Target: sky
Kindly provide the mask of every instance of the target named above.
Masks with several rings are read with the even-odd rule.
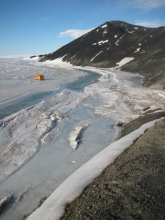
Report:
[[[49,53],[56,51],[57,49],[70,42],[90,30],[99,26],[107,21],[119,20],[138,25],[149,27],[154,27],[165,26],[165,0],[0,0],[0,57],[28,56]]]

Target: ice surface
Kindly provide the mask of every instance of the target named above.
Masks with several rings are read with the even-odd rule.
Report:
[[[94,157],[75,172],[58,187],[44,203],[44,204],[28,217],[28,220],[58,220],[63,215],[65,207],[68,203],[70,203],[82,193],[84,188],[90,183],[98,176],[99,176],[106,167],[112,163],[113,163],[116,158],[128,147],[141,135],[145,132],[145,130],[149,128],[155,124],[159,120],[155,120],[146,124],[145,124],[138,129],[126,136],[113,143],[106,148]]]
[[[71,133],[70,135],[70,139],[69,137],[71,147],[75,150],[77,149],[78,145],[81,140],[81,136],[80,136],[85,129],[89,126],[90,122],[89,120],[84,120],[86,121],[83,121],[77,125],[75,127]]]
[[[27,94],[32,93],[39,91],[52,90],[57,89],[60,85],[65,83],[70,82],[82,76],[86,75],[86,73],[82,71],[81,72],[74,68],[69,63],[61,62],[62,58],[55,61],[48,61],[45,63],[39,63],[35,60],[27,59],[28,58],[20,60],[21,59],[0,59],[0,95],[1,93],[0,100],[0,104],[2,103]],[[35,81],[35,74],[40,74],[45,76],[45,81]],[[72,74],[67,70],[72,68]]]
[[[22,216],[32,211],[37,205],[41,198],[50,194],[68,177],[78,168],[102,150],[116,139],[120,128],[114,126],[120,122],[126,123],[144,114],[143,108],[148,107],[151,109],[162,108],[164,111],[165,92],[160,90],[143,88],[141,85],[143,78],[137,74],[133,74],[104,68],[64,66],[63,62],[56,64],[54,62],[44,64],[29,60],[19,61],[18,60],[9,62],[5,61],[0,62],[3,72],[0,76],[2,79],[0,88],[2,96],[6,96],[2,93],[8,89],[6,99],[10,99],[14,95],[30,93],[32,89],[46,90],[52,86],[55,90],[62,84],[64,84],[59,92],[37,104],[29,107],[7,117],[0,121],[0,140],[1,170],[0,174],[2,182],[0,184],[0,191],[7,192],[12,191],[18,203],[14,203],[10,209],[0,218],[3,220],[8,220],[11,215],[13,220],[21,219]],[[44,73],[47,79],[43,82],[36,82],[35,86],[27,86],[23,82],[33,77],[34,72],[40,72]],[[76,140],[78,147],[75,151],[70,146]],[[93,72],[101,74],[100,78],[92,74]],[[88,73],[92,73],[85,78],[80,78]],[[82,134],[80,129],[86,127]],[[18,86],[18,91],[13,93]],[[75,80],[70,84],[67,82]],[[54,67],[49,66],[54,63]],[[12,71],[13,64],[14,73]]]

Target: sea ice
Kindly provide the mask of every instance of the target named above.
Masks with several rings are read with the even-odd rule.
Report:
[[[48,80],[42,83],[36,81],[36,89],[43,85],[44,90],[54,85],[55,88],[59,87],[62,82],[72,81],[80,76],[84,76],[88,70],[102,75],[95,83],[85,86],[84,90],[67,89],[64,85],[59,92],[37,104],[9,116],[0,121],[0,144],[1,162],[1,180],[4,179],[0,186],[3,191],[9,191],[12,189],[15,197],[18,198],[21,192],[25,192],[25,195],[21,201],[13,205],[1,219],[5,220],[11,216],[15,220],[20,219],[22,215],[32,211],[37,205],[41,198],[51,193],[72,173],[102,149],[114,141],[117,136],[120,129],[116,126],[119,122],[126,123],[144,114],[143,109],[149,106],[151,110],[159,108],[164,109],[165,95],[164,91],[153,89],[143,88],[141,85],[143,78],[137,74],[128,73],[106,68],[82,67],[64,67],[63,63],[59,65],[55,64],[53,68],[49,67],[54,62],[46,63],[32,64],[28,60],[23,62],[24,70],[29,78],[33,76],[32,70],[36,72],[43,71],[47,76]],[[12,64],[7,64],[6,70],[10,70],[7,75],[1,75],[4,87],[6,81],[13,81],[12,76]],[[82,139],[81,145],[75,151],[70,148],[70,138],[75,141],[77,137]],[[21,77],[22,68],[19,61],[16,66],[17,71],[13,74]],[[21,95],[21,91],[25,88],[25,92],[31,92],[31,86],[27,87],[20,84],[21,90],[17,94]],[[134,58],[126,58],[119,62],[120,67]],[[14,87],[8,90],[8,99],[16,87],[14,80]],[[82,128],[89,124],[91,125],[84,131],[82,136],[79,136]],[[10,79],[6,80],[6,76],[10,76]],[[76,82],[78,85],[81,80]],[[0,87],[2,92],[4,88]],[[100,54],[96,54],[94,58]],[[19,83],[23,82],[19,80]]]

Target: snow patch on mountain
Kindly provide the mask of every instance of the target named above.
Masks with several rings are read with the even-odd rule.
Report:
[[[107,24],[106,24],[102,26],[100,27],[102,28],[106,28],[107,26]]]
[[[135,53],[140,52],[141,47],[140,49],[140,47],[136,49],[137,50],[133,52]]]
[[[134,60],[134,57],[127,57],[123,58],[120,62],[116,63],[118,68],[119,67],[120,67],[124,65],[133,60]]]
[[[96,43],[91,44],[93,45],[101,45],[105,43],[108,43],[108,39],[106,40],[102,41],[104,40],[102,40]]]
[[[118,46],[118,42],[123,38],[125,34],[123,35],[115,42],[116,46]]]
[[[91,60],[91,62],[100,54],[104,51],[100,51],[99,53],[94,56]]]

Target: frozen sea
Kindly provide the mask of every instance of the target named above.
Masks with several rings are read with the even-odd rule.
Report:
[[[49,195],[69,177],[76,170],[117,139],[120,129],[117,125],[119,123],[126,123],[136,118],[145,113],[144,109],[149,106],[151,110],[159,108],[165,109],[164,103],[165,95],[163,91],[147,89],[141,86],[143,78],[140,75],[117,71],[112,69],[102,69],[90,67],[78,67],[65,63],[60,60],[38,63],[37,61],[28,59],[0,59],[0,164],[0,194],[10,193],[14,196],[10,204],[1,216],[1,219],[8,220],[10,219],[15,220],[21,219],[24,215],[30,213],[38,204],[41,198]],[[42,74],[46,77],[44,81],[34,81],[34,74]]]

